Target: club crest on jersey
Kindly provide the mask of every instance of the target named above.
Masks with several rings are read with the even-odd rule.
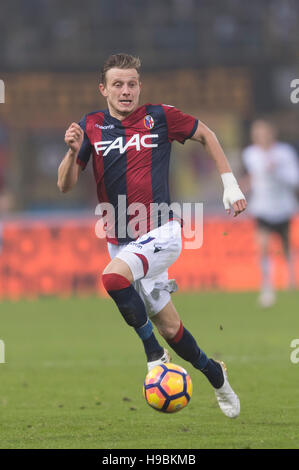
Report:
[[[153,120],[152,116],[148,115],[144,118],[144,126],[148,129],[152,129],[154,126],[154,118]]]

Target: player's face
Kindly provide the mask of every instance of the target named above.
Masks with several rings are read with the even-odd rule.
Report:
[[[141,84],[139,80],[139,75],[136,69],[125,69],[111,68],[106,73],[106,83],[98,85],[102,94],[107,100],[108,107],[111,115],[119,119],[123,119],[131,113],[137,108],[139,101],[139,97],[141,89]]]
[[[271,125],[266,122],[262,121],[257,121],[252,125],[251,132],[251,138],[253,143],[264,148],[268,148],[272,146],[275,140],[275,134],[274,130]]]

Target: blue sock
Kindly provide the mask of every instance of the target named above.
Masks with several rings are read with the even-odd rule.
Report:
[[[181,323],[179,330],[176,336],[171,340],[167,342],[180,357],[189,362],[197,369],[199,369],[208,379],[214,388],[219,388],[223,385],[224,381],[223,373],[220,364],[209,358],[206,355],[198,346],[194,338],[191,334]]]
[[[164,350],[158,343],[153,332],[153,327],[152,322],[148,319],[146,323],[142,326],[138,328],[135,328],[136,333],[137,333],[143,342],[144,347],[148,362],[149,361],[153,361],[158,359],[164,354]]]
[[[121,286],[128,285],[125,287],[120,289],[110,288],[115,286],[110,283],[114,281],[119,282],[123,281],[114,275],[105,279],[103,274],[104,284],[108,293],[115,302],[123,317],[129,326],[133,327],[143,342],[144,347],[148,362],[159,359],[163,355],[164,349],[159,344],[153,332],[153,327],[151,322],[149,321],[144,303],[140,296],[135,289],[132,284],[123,282]]]

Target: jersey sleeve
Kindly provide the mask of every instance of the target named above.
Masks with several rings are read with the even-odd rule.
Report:
[[[165,114],[167,123],[168,131],[168,137],[170,142],[175,140],[183,144],[186,140],[191,138],[195,132],[197,128],[198,124],[198,120],[194,117],[183,112],[173,106],[162,104]]]
[[[84,136],[82,144],[79,152],[77,158],[77,164],[79,164],[84,170],[88,162],[92,151],[92,147],[89,139],[86,132],[86,115],[80,120],[79,124],[81,128],[82,128],[84,132]]]

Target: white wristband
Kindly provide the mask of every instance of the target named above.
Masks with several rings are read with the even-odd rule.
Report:
[[[221,174],[221,178],[223,183],[224,189],[228,188],[234,185],[238,185],[238,183],[235,177],[232,172],[226,172],[228,173],[223,173]]]
[[[232,172],[229,172],[221,174],[221,176],[223,183],[224,188],[223,201],[225,209],[227,210],[237,201],[245,199],[245,198],[239,187],[238,183]]]

